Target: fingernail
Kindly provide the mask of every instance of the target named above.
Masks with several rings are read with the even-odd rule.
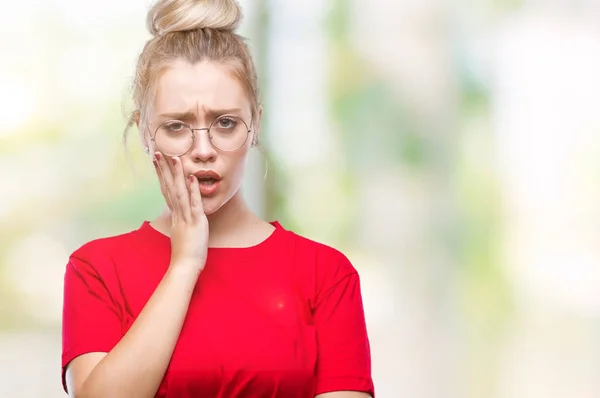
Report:
[[[160,154],[159,152],[155,152],[154,155],[156,160],[160,160]]]
[[[158,164],[156,159],[153,159],[153,162],[152,160],[154,167],[158,167]]]
[[[177,163],[177,158],[175,157],[173,157],[171,158],[173,165],[176,165]]]
[[[194,175],[190,175],[189,178],[190,183],[193,183],[195,179]]]

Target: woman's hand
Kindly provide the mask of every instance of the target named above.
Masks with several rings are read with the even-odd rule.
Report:
[[[185,177],[180,157],[166,158],[164,154],[156,151],[154,163],[159,178],[161,191],[171,212],[171,229],[170,233],[171,245],[171,266],[179,266],[190,267],[199,273],[203,268],[206,262],[209,231],[207,218],[204,212],[197,178],[192,175]]]

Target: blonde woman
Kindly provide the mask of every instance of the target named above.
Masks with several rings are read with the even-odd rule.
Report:
[[[261,117],[255,68],[244,39],[235,33],[242,14],[235,0],[159,0],[148,13],[147,24],[154,37],[147,42],[139,58],[134,83],[132,124],[137,124],[145,150],[153,160],[166,206],[164,214],[126,234],[90,241],[70,255],[65,274],[62,359],[64,388],[71,397],[93,398],[178,397],[206,397],[357,398],[373,396],[369,345],[357,272],[341,252],[288,231],[277,222],[266,222],[255,215],[247,206],[239,190],[249,150],[257,143]]]

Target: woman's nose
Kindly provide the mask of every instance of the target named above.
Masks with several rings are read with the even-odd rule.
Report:
[[[209,133],[207,129],[194,129],[195,135],[194,143],[193,144],[191,154],[194,161],[201,161],[205,162],[215,158],[217,153],[216,149],[214,147],[211,142]]]

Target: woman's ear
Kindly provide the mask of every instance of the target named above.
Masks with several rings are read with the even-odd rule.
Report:
[[[138,110],[133,112],[131,118],[133,123],[134,121],[136,125],[137,126],[141,141],[145,153],[149,153],[150,151],[149,147],[148,138],[146,135],[146,131],[144,129],[140,128],[141,119],[140,118],[140,111]]]
[[[256,119],[253,123],[253,133],[252,146],[257,146],[259,141],[260,121],[261,123],[262,113],[262,106],[259,106]]]

